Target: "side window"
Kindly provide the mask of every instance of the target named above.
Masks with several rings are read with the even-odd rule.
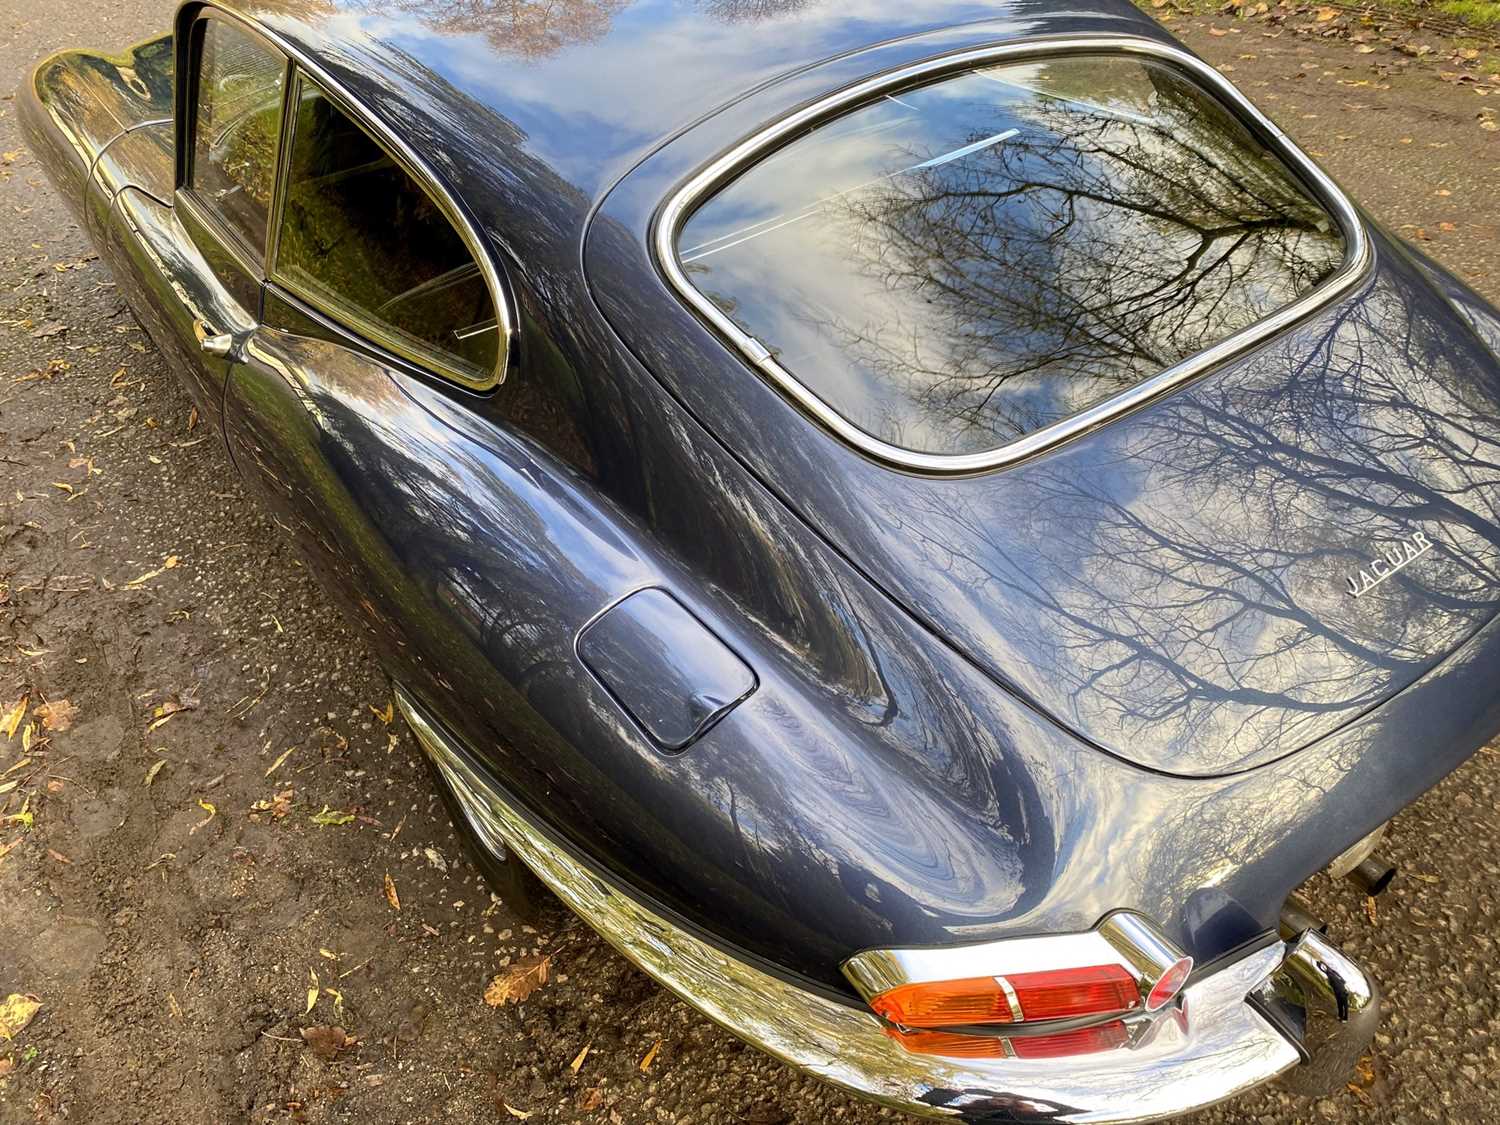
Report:
[[[210,18],[202,20],[190,181],[193,192],[260,260],[264,250],[270,205],[275,181],[283,88],[286,78],[286,61],[279,53],[225,20]]]
[[[382,347],[472,386],[492,386],[501,354],[501,334],[489,286],[470,249],[445,212],[398,161],[349,118],[306,75],[298,75],[287,175],[276,238],[272,274],[280,284]]]

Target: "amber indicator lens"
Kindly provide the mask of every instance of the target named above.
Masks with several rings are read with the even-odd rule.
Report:
[[[1171,966],[1150,990],[1146,1002],[1147,1011],[1155,1011],[1171,1001],[1181,990],[1191,973],[1194,963],[1192,957],[1184,957]]]
[[[1125,1024],[1117,1020],[1105,1024],[1040,1036],[1002,1038],[936,1031],[906,1031],[888,1027],[885,1033],[910,1053],[955,1058],[985,1059],[1010,1057],[1028,1059],[1058,1058],[1096,1053],[1124,1046],[1128,1042],[1129,1034]]]
[[[880,993],[871,1000],[871,1007],[885,1019],[910,1029],[1041,1020],[1129,1011],[1141,1005],[1136,979],[1121,965],[1101,965],[1074,968],[908,984]]]

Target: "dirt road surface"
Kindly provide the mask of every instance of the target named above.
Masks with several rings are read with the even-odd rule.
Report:
[[[216,436],[191,423],[190,404],[124,308],[112,280],[22,144],[9,99],[0,108],[0,709],[29,694],[21,729],[0,741],[0,815],[30,817],[1,823],[0,920],[0,994],[33,994],[43,1005],[16,1040],[0,1044],[0,1122],[504,1122],[862,1123],[899,1117],[844,1096],[743,1046],[646,980],[555,904],[529,928],[491,897],[461,852],[407,732],[386,718],[387,683],[278,533],[243,494]],[[1500,981],[1496,961],[1500,756],[1484,751],[1398,822],[1389,850],[1408,873],[1374,910],[1341,886],[1315,889],[1337,940],[1373,969],[1393,1001],[1372,1057],[1347,1090],[1313,1103],[1262,1090],[1202,1115],[1203,1122],[1500,1120]],[[1380,219],[1500,301],[1500,130],[1500,85],[1485,97],[1451,42],[1418,56],[1333,34],[1339,23],[1311,12],[1284,23],[1179,15],[1172,26],[1299,139]],[[117,47],[167,26],[169,6],[137,0],[0,0],[0,87],[11,90],[39,57],[64,46]],[[494,974],[534,953],[551,954],[551,979],[522,1005],[490,1008],[481,997]],[[301,1028],[338,1024],[357,1040],[328,1060],[303,1043]],[[52,725],[22,732],[45,700]]]

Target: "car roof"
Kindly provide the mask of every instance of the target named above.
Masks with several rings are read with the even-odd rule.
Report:
[[[454,162],[477,161],[498,177],[494,145],[518,148],[593,201],[658,144],[749,93],[821,62],[892,41],[975,24],[999,24],[1011,35],[1041,33],[1081,16],[1109,16],[1129,22],[1122,30],[1160,30],[1126,0],[1089,0],[1066,6],[1043,0],[908,0],[620,0],[226,0],[222,3],[269,28],[312,58],[393,126],[433,141],[426,148]]]

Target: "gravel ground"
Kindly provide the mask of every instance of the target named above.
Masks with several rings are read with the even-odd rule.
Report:
[[[555,904],[528,924],[490,897],[446,822],[409,734],[386,718],[387,683],[272,525],[245,498],[215,437],[192,425],[189,404],[123,306],[110,277],[21,144],[9,100],[0,107],[0,701],[50,701],[52,725],[0,743],[0,816],[26,813],[35,823],[1,822],[0,917],[0,994],[33,993],[43,1005],[27,1029],[0,1049],[0,1122],[413,1121],[868,1122],[899,1117],[850,1099],[741,1045],[639,975]],[[1384,42],[1367,25],[1311,12],[1284,20],[1172,15],[1174,30],[1231,76],[1385,222],[1500,301],[1500,131],[1500,84],[1481,97],[1483,64],[1437,38]],[[1500,758],[1487,750],[1403,816],[1388,849],[1408,873],[1373,911],[1343,887],[1311,888],[1338,941],[1373,969],[1393,1001],[1374,1053],[1346,1091],[1313,1103],[1262,1090],[1200,1116],[1203,1122],[1498,1120],[1495,854]],[[0,0],[0,85],[11,88],[41,55],[66,45],[117,46],[167,26],[166,4],[80,0],[42,12],[35,0]],[[536,953],[550,953],[553,977],[521,1006],[488,1008],[481,995],[496,972]],[[341,1025],[356,1041],[327,1061],[302,1042],[301,1028]],[[323,807],[357,815],[344,825],[313,822]]]

